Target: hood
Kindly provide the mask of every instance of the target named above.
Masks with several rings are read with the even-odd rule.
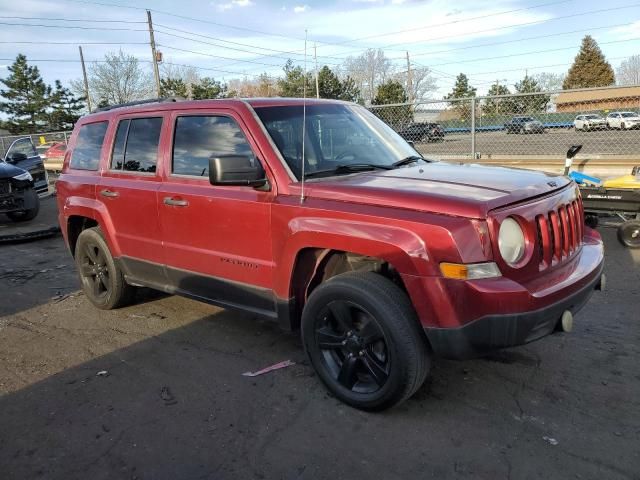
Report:
[[[485,218],[490,210],[530,198],[544,195],[567,186],[572,181],[564,176],[536,171],[499,167],[490,167],[473,164],[454,164],[443,162],[435,162],[427,164],[387,171],[378,170],[349,175],[306,181],[306,197],[386,206],[472,218]]]
[[[17,175],[21,174],[25,172],[23,169],[10,164],[0,160],[0,179],[12,178]]]
[[[537,125],[542,123],[538,120],[530,120],[523,123],[526,125],[536,124]]]

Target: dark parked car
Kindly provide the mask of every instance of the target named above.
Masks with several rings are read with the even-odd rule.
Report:
[[[543,124],[539,121],[529,116],[514,116],[509,122],[505,123],[504,128],[507,134],[512,133],[518,133],[522,134],[527,133],[543,133],[545,132]]]
[[[417,142],[423,142],[440,141],[444,139],[444,131],[440,125],[436,123],[423,122],[419,123],[413,123],[398,133],[406,140]]]
[[[43,161],[37,152],[30,138],[24,137],[16,140],[10,145],[4,157],[4,162],[27,171],[31,175],[34,186],[37,193],[46,193],[48,190],[48,180]]]
[[[0,213],[6,214],[12,221],[24,221],[33,219],[37,216],[39,209],[39,199],[34,187],[33,179],[30,173],[23,169],[0,160]]]

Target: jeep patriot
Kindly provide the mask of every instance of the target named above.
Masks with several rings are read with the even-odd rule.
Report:
[[[599,234],[584,225],[582,201],[577,186],[567,177],[526,170],[454,164],[425,159],[380,119],[359,105],[336,101],[271,98],[242,100],[160,101],[114,107],[84,116],[75,126],[57,185],[60,226],[75,261],[86,296],[99,309],[114,309],[132,302],[136,288],[142,286],[276,319],[285,328],[300,331],[306,354],[322,382],[339,399],[362,410],[384,410],[410,397],[422,384],[430,369],[432,357],[465,359],[499,348],[525,344],[558,330],[570,330],[573,316],[602,284],[603,247]]]

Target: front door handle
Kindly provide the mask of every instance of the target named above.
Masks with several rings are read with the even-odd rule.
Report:
[[[105,197],[109,197],[114,198],[119,196],[119,193],[117,192],[106,189],[100,191],[100,194]]]
[[[185,207],[189,205],[188,201],[179,199],[177,199],[170,197],[165,197],[163,201],[165,203],[164,204],[172,206]]]

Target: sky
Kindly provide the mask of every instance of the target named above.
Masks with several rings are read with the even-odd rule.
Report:
[[[196,66],[200,74],[222,80],[256,76],[263,72],[279,76],[288,57],[303,65],[306,34],[309,70],[314,68],[313,53],[315,44],[319,66],[338,68],[348,56],[356,56],[368,48],[381,48],[400,70],[406,70],[406,55],[408,51],[412,65],[429,67],[437,81],[437,90],[429,95],[439,99],[451,90],[456,74],[465,73],[481,95],[494,83],[499,82],[510,87],[527,73],[531,75],[543,72],[566,73],[576,54],[583,36],[589,34],[593,36],[614,68],[631,55],[640,54],[640,3],[627,0],[495,0],[488,2],[473,0],[352,0],[340,1],[182,0],[178,2],[165,0],[0,0],[0,78],[8,73],[6,68],[19,53],[25,54],[29,62],[38,66],[45,81],[52,85],[57,78],[65,84],[82,77],[77,45],[82,45],[86,62],[103,59],[105,53],[120,49],[138,58],[149,71],[151,56],[145,9],[151,9],[157,43],[166,63]]]

